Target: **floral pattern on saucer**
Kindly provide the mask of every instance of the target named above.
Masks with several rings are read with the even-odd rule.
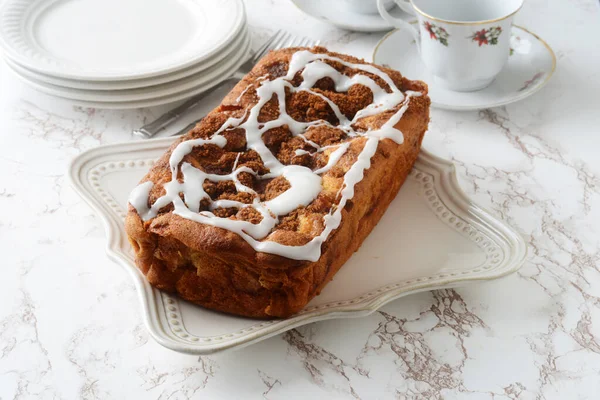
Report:
[[[534,84],[538,82],[537,81],[545,75],[545,73],[543,72],[538,72],[529,80],[525,81],[523,85],[518,91],[521,92],[527,89]]]
[[[443,27],[440,27],[427,21],[423,23],[425,29],[429,34],[431,39],[435,40],[439,42],[443,45],[447,47],[448,45],[448,39],[450,35],[448,33]]]
[[[468,38],[475,42],[477,42],[480,48],[483,44],[487,45],[498,45],[498,39],[502,32],[502,28],[499,26],[488,28],[477,31],[470,36]]]

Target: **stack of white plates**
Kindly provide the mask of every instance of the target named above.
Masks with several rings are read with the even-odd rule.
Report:
[[[242,0],[5,0],[0,10],[0,43],[6,64],[19,78],[40,91],[71,100],[83,106],[105,108],[131,108],[152,106],[181,100],[205,91],[233,74],[248,57],[250,42]]]

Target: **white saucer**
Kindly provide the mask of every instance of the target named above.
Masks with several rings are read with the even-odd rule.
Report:
[[[547,43],[536,35],[519,26],[513,26],[511,45],[512,54],[507,64],[491,85],[484,89],[473,92],[454,92],[436,85],[435,81],[422,62],[417,50],[415,42],[409,31],[395,30],[384,37],[376,46],[373,55],[373,62],[377,64],[387,66],[399,71],[409,79],[419,79],[429,84],[429,93],[433,107],[454,110],[475,110],[495,107],[515,102],[523,99],[538,91],[548,82],[556,67],[556,58],[554,53]]]
[[[341,28],[353,31],[368,32],[376,32],[389,30],[393,27],[388,23],[378,14],[362,14],[348,10],[347,6],[343,4],[343,0],[291,0],[303,12],[311,16]],[[406,16],[396,5],[388,12],[397,19]]]
[[[8,57],[20,65],[43,74],[70,79],[95,80],[121,80],[138,79],[167,74],[208,60],[230,44],[239,34],[245,23],[245,12],[242,0],[164,0],[158,1],[136,0],[5,0],[0,8],[0,44]]]

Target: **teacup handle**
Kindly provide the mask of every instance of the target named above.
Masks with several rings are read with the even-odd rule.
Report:
[[[391,16],[384,6],[384,0],[377,0],[377,7],[380,14],[383,19],[396,28],[406,30],[410,32],[413,36],[417,45],[418,49],[420,53],[420,35],[418,30],[414,26],[407,22],[401,19],[395,18]],[[395,0],[395,3],[405,12],[412,15],[416,15],[416,14],[409,0]]]

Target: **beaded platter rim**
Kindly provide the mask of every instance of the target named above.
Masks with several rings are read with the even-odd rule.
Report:
[[[459,286],[468,282],[495,279],[514,272],[520,268],[527,256],[527,246],[523,238],[512,228],[472,202],[459,186],[453,164],[422,150],[416,163],[408,178],[417,183],[421,189],[420,197],[438,220],[477,246],[485,256],[485,261],[476,267],[465,269],[460,267],[441,270],[436,274],[409,279],[383,286],[355,298],[343,301],[337,301],[310,307],[287,319],[279,320],[257,320],[255,324],[236,331],[218,335],[199,337],[188,332],[180,306],[183,300],[153,288],[137,268],[123,226],[126,211],[103,186],[102,177],[107,174],[134,168],[147,168],[167,149],[174,139],[166,138],[139,142],[131,142],[101,146],[82,153],[71,162],[69,169],[69,179],[73,187],[102,219],[107,237],[107,254],[111,259],[125,268],[133,278],[142,303],[145,324],[155,340],[165,347],[188,354],[209,354],[230,349],[243,347],[305,324],[328,319],[366,316],[391,301],[406,295],[423,291]]]

